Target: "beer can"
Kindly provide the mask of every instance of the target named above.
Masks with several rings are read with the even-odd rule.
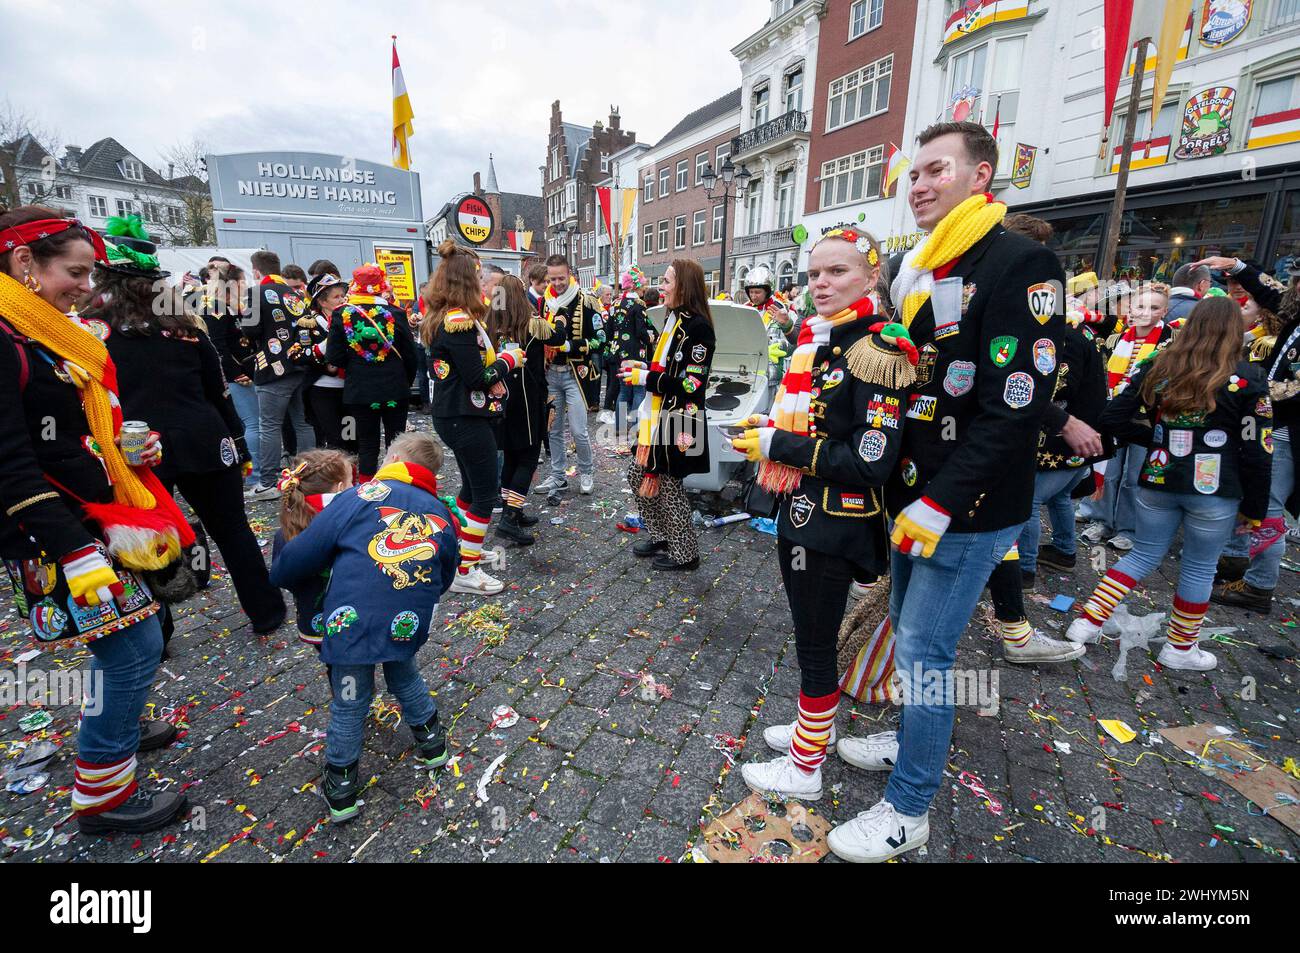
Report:
[[[123,421],[120,433],[120,448],[126,462],[133,466],[139,466],[143,464],[143,456],[150,429],[148,423],[141,421]]]

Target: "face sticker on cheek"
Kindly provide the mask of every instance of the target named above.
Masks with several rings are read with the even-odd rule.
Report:
[[[938,185],[942,186],[950,184],[956,179],[956,164],[955,159],[951,156],[943,156],[940,161],[941,165],[936,181]]]

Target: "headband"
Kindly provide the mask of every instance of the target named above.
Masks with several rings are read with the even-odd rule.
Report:
[[[880,258],[870,239],[865,234],[850,228],[836,228],[824,233],[817,243],[832,238],[844,240],[853,244],[858,251],[866,257],[869,264],[874,267],[879,264]]]
[[[96,260],[107,264],[107,255],[104,241],[98,233],[75,218],[66,219],[42,219],[9,227],[0,233],[0,253],[7,253],[20,246],[44,239],[75,227],[80,229],[93,246]]]

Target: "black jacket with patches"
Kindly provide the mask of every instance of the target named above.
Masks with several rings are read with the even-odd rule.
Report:
[[[285,376],[303,373],[302,369],[292,362],[287,353],[290,346],[297,341],[296,321],[306,313],[306,305],[301,295],[290,287],[281,283],[269,282],[254,287],[252,291],[252,306],[243,335],[253,347],[254,384],[267,384]]]
[[[878,576],[888,568],[888,546],[885,531],[882,487],[897,465],[909,395],[907,391],[867,383],[850,373],[846,353],[851,346],[870,334],[868,318],[833,328],[828,344],[819,348],[814,360],[808,436],[777,430],[771,438],[770,459],[803,469],[798,488],[780,498],[778,531],[781,536],[813,550],[842,556]],[[897,355],[899,351],[871,334],[871,345],[886,354]]]
[[[1044,410],[1037,462],[1039,471],[1082,468],[1113,455],[1113,442],[1103,434],[1103,454],[1091,459],[1078,456],[1060,434],[1071,416],[1098,430],[1107,399],[1107,381],[1104,355],[1099,341],[1088,328],[1080,326],[1066,328],[1051,401]],[[1047,367],[1050,362],[1041,351],[1034,354],[1035,366]]]
[[[701,315],[679,314],[672,338],[664,347],[664,372],[649,370],[646,382],[647,392],[664,397],[646,471],[678,478],[710,471],[707,418],[704,399],[716,342],[715,332],[710,320]]]
[[[886,487],[887,512],[895,515],[923,494],[951,514],[950,533],[989,532],[1026,522],[1031,511],[1039,430],[1057,378],[1055,366],[1047,374],[1035,366],[1034,353],[1050,346],[1060,353],[1064,331],[1064,275],[1057,257],[1044,246],[997,226],[956,261],[945,279],[961,283],[962,312],[936,317],[932,298],[920,308],[909,330],[921,354],[898,466]]]
[[[545,314],[558,327],[563,326],[566,330],[568,350],[554,352],[549,363],[555,365],[568,366],[582,384],[596,377],[598,373],[591,350],[591,342],[598,342],[603,332],[599,309],[589,297],[579,291],[572,302],[552,313],[548,307]]]
[[[1149,448],[1139,479],[1140,486],[1173,493],[1213,495],[1240,499],[1239,512],[1250,519],[1263,519],[1267,512],[1271,477],[1273,413],[1266,385],[1258,368],[1247,361],[1239,361],[1234,376],[1216,392],[1214,411],[1167,416],[1160,408],[1158,396],[1152,409],[1144,406],[1140,395],[1142,384],[1154,365],[1145,362],[1129,384],[1112,399],[1102,417],[1103,428],[1117,439]]]
[[[654,331],[648,319],[644,305],[636,297],[629,297],[618,303],[613,310],[606,332],[608,355],[617,361],[628,360],[647,361],[654,338]]]
[[[430,372],[434,382],[431,397],[432,417],[477,417],[500,418],[504,412],[506,388],[505,379],[510,370],[508,363],[499,357],[489,364],[485,363],[486,351],[474,320],[462,312],[453,312],[445,316],[441,329],[428,349]]]

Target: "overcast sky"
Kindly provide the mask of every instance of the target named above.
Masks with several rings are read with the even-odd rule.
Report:
[[[479,3],[232,0],[221,2],[50,2],[46,0],[0,0],[0,98],[39,120],[63,144],[83,146],[111,135],[145,162],[166,173],[160,154],[174,144],[201,138],[216,152],[301,148],[391,162],[390,34],[398,33],[398,50],[414,111],[413,168],[421,174],[426,218],[453,194],[470,189],[474,170],[485,171],[492,152],[502,190],[539,193],[538,166],[544,163],[551,102],[560,99],[565,120],[586,125],[606,120],[611,103],[620,106],[623,128],[636,131],[638,141],[655,142],[685,114],[738,86],[741,73],[730,48],[763,25],[771,9],[768,0],[606,0],[491,0]]]

